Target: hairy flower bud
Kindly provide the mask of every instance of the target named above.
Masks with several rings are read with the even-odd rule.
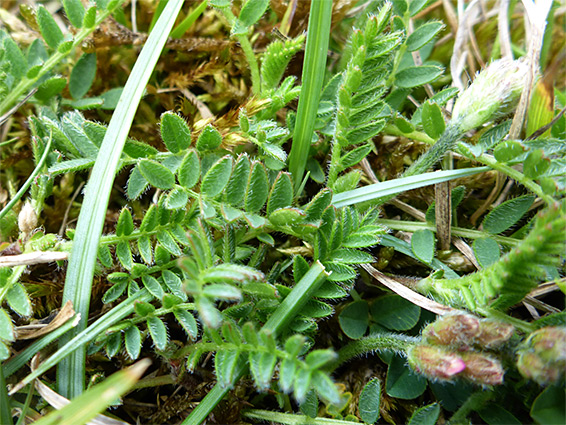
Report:
[[[466,365],[460,356],[432,346],[419,345],[411,348],[408,352],[408,361],[412,368],[431,379],[446,380],[451,379],[465,369]]]
[[[29,235],[32,231],[36,229],[37,225],[37,215],[30,201],[26,201],[18,216],[18,225],[21,232]]]
[[[544,327],[532,333],[527,340],[523,348],[518,353],[517,366],[521,374],[525,377],[533,380],[542,385],[558,382],[564,378],[566,374],[566,328],[562,327]]]
[[[479,329],[479,334],[476,338],[477,344],[486,348],[492,348],[500,346],[510,339],[514,332],[514,326],[507,323],[489,319],[480,320]]]
[[[482,353],[472,352],[463,352],[461,356],[466,366],[461,376],[478,384],[487,385],[498,385],[503,383],[504,370],[501,364],[497,359],[487,356]]]
[[[429,343],[441,345],[452,345],[456,346],[465,344],[468,345],[472,343],[475,337],[479,334],[480,324],[480,319],[470,314],[458,313],[454,314],[448,314],[443,316],[427,326],[424,330],[422,334]]]
[[[478,127],[489,121],[511,112],[520,97],[524,82],[528,72],[528,66],[525,61],[519,60],[500,59],[493,62],[486,68],[479,73],[473,82],[460,96],[455,103],[452,115],[452,123],[456,124],[460,130],[464,132]]]

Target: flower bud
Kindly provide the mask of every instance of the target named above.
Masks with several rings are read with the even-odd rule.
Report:
[[[487,348],[492,348],[500,346],[510,339],[514,332],[514,328],[513,325],[503,322],[488,319],[480,320],[479,329],[479,334],[476,338],[477,345]]]
[[[480,324],[480,319],[472,315],[460,313],[448,314],[443,316],[430,324],[424,329],[422,334],[429,343],[441,345],[456,345],[471,344],[476,336],[479,334]]]
[[[527,340],[523,348],[518,353],[517,366],[521,374],[525,377],[533,380],[541,385],[545,385],[557,382],[565,378],[566,372],[566,328],[562,327],[544,327],[532,333]]]
[[[478,384],[487,385],[498,385],[503,383],[504,370],[499,360],[485,355],[481,353],[471,352],[463,352],[461,356],[466,366],[461,376]]]
[[[452,115],[452,121],[463,132],[476,128],[491,120],[510,113],[515,106],[520,96],[529,67],[525,61],[519,60],[500,59],[493,62],[486,68],[479,73],[473,82],[460,96],[455,103]]]
[[[408,361],[412,368],[431,379],[446,380],[452,379],[456,375],[464,370],[467,367],[462,358],[457,355],[436,347],[430,346],[419,345],[411,348],[408,352]]]
[[[29,234],[36,229],[38,221],[37,220],[37,215],[30,201],[26,201],[18,216],[18,225],[21,232],[25,234]]]

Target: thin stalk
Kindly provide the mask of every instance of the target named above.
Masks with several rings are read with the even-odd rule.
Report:
[[[252,79],[252,90],[254,94],[259,95],[261,92],[261,82],[259,66],[251,44],[247,36],[242,34],[233,36],[237,39],[249,65]],[[219,9],[230,23],[232,25],[236,22],[236,18],[230,9],[230,7],[223,7]]]
[[[16,103],[23,94],[29,92],[34,84],[35,84],[64,58],[70,54],[77,46],[81,46],[84,40],[99,27],[100,23],[103,21],[119,7],[120,7],[124,0],[119,0],[112,9],[101,11],[98,16],[93,27],[89,28],[83,28],[74,36],[73,41],[72,48],[64,53],[57,51],[50,57],[46,60],[38,74],[33,78],[24,77],[8,94],[0,104],[0,116],[9,110],[12,105]]]
[[[399,353],[404,353],[413,345],[420,341],[418,338],[401,335],[384,333],[373,335],[351,342],[339,350],[337,360],[327,367],[330,370],[334,370],[342,364],[357,356],[364,355],[378,351],[393,351]]]
[[[456,425],[462,424],[466,424],[470,423],[468,417],[471,412],[479,410],[490,400],[494,397],[494,391],[489,391],[482,390],[472,394],[464,403],[454,414],[450,419],[449,423]]]
[[[289,171],[291,172],[296,190],[302,182],[311,143],[315,121],[325,73],[332,11],[332,0],[320,0],[311,2],[302,79],[302,83],[291,150],[289,156]]]
[[[0,220],[5,216],[22,197],[26,192],[42,169],[50,150],[52,142],[52,136],[48,140],[42,155],[37,165],[22,187],[18,191],[16,194],[4,208],[0,212]]]
[[[17,422],[16,425],[25,425],[26,423],[26,417],[30,408],[34,393],[35,390],[34,385],[30,384],[27,396],[26,397],[23,407],[21,408],[21,412]]]
[[[380,223],[393,230],[399,230],[413,233],[419,230],[427,229],[436,232],[436,226],[425,223],[385,219],[380,219]],[[457,227],[452,227],[452,234],[456,236],[472,239],[477,239],[489,236],[485,232],[469,229]],[[513,238],[490,234],[489,237],[504,245],[511,246],[515,246],[519,244],[521,240]]]
[[[556,203],[553,197],[545,193],[539,185],[519,171],[508,165],[497,161],[492,156],[485,154],[475,157],[470,154],[468,150],[463,144],[458,144],[458,152],[469,158],[479,162],[505,174],[518,182],[534,193],[543,200],[546,204],[550,205]]]
[[[85,196],[78,220],[73,246],[69,262],[63,296],[63,304],[71,299],[76,312],[81,314],[81,320],[77,328],[69,332],[70,336],[62,338],[61,347],[74,336],[85,329],[87,324],[93,276],[97,253],[111,191],[123,148],[143,93],[183,3],[183,0],[170,0],[165,8],[154,29],[151,33],[128,79],[123,92],[108,127],[90,178],[85,190]],[[76,351],[58,366],[58,393],[70,399],[77,397],[84,391],[85,379],[85,365],[86,347],[82,344]]]
[[[325,280],[328,275],[321,263],[317,261],[301,279],[272,315],[268,321],[262,328],[262,330],[267,330],[275,334],[293,318]],[[208,415],[214,408],[224,397],[230,389],[245,373],[247,368],[243,368],[234,374],[235,378],[231,385],[224,387],[217,383],[183,422],[182,425],[198,425],[205,421]]]

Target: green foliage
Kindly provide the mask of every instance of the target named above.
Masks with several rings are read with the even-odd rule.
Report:
[[[4,114],[28,92],[37,116],[26,116],[29,106],[10,111],[9,131],[22,140],[2,141],[2,175],[10,201],[0,213],[1,250],[37,255],[37,251],[72,251],[75,259],[88,255],[79,247],[86,240],[98,258],[94,292],[83,267],[70,272],[65,292],[80,280],[108,312],[45,361],[14,392],[59,362],[67,362],[56,381],[68,395],[82,391],[85,347],[126,364],[154,351],[160,370],[171,370],[176,385],[185,370],[213,369],[217,383],[184,423],[203,422],[216,403],[247,373],[258,392],[272,394],[283,409],[295,409],[287,394],[292,394],[304,416],[252,410],[241,414],[254,419],[346,423],[400,419],[411,424],[434,423],[454,410],[454,423],[464,422],[473,411],[487,423],[519,423],[530,418],[540,423],[563,422],[562,388],[552,386],[564,365],[563,353],[546,343],[563,338],[564,313],[551,313],[530,324],[503,312],[522,300],[543,280],[563,286],[563,254],[566,214],[560,200],[566,189],[562,116],[544,136],[508,138],[511,121],[490,125],[489,120],[503,116],[465,91],[458,98],[452,120],[447,120],[457,88],[440,88],[449,83],[441,50],[431,51],[445,27],[441,20],[427,20],[426,0],[375,2],[365,5],[363,16],[335,9],[330,47],[327,51],[332,1],[312,2],[309,30],[302,85],[297,87],[299,59],[286,69],[305,43],[305,36],[287,37],[289,20],[302,24],[299,8],[287,10],[280,23],[281,6],[266,0],[208,1],[220,14],[204,13],[205,1],[195,8],[170,36],[179,39],[197,19],[214,31],[226,30],[236,41],[194,70],[188,64],[220,40],[217,34],[193,52],[179,52],[171,41],[165,62],[153,76],[133,129],[140,141],[125,138],[132,122],[122,125],[124,148],[104,149],[117,130],[86,118],[106,120],[120,98],[133,99],[130,90],[93,81],[113,67],[99,32],[86,44],[85,40],[111,12],[127,38],[131,14],[118,8],[120,1],[100,0],[86,7],[78,0],[62,0],[62,9],[73,28],[63,29],[45,7],[22,8],[22,17],[41,36],[23,50],[18,33],[0,31],[0,112]],[[409,212],[429,203],[423,224],[387,219],[391,228],[411,233],[387,235],[376,207],[402,191],[487,171],[489,166],[523,185],[485,215],[477,231],[468,220],[485,190],[470,178],[452,190],[453,235],[469,238],[480,271],[459,277],[458,253],[435,253],[435,206],[424,191],[417,203],[412,195],[381,210],[386,217]],[[52,294],[27,276],[27,265],[0,266],[0,358],[5,377],[23,367],[35,353],[70,330],[72,322],[16,354],[11,347],[18,337],[16,326],[38,313]],[[64,222],[73,223],[78,209],[72,193],[91,167],[99,168],[110,152],[116,162],[88,184],[105,181],[105,192],[94,192],[106,202],[114,175],[125,188],[124,197],[112,196],[109,211],[92,202],[82,209],[97,208],[106,233],[61,227],[61,236],[34,229],[43,226],[54,233],[52,218],[66,208]],[[355,356],[378,352],[388,377],[343,389],[334,383],[331,372]],[[370,263],[383,271],[384,281],[399,281],[445,305],[441,307],[400,288],[400,295],[378,292],[368,274],[358,275],[358,266]],[[408,299],[444,312],[447,305],[487,316],[458,323],[455,311],[437,320]],[[28,122],[35,169],[18,192],[18,180],[28,171],[21,165],[28,128],[21,123]],[[17,214],[20,201],[33,181],[28,201],[41,221],[28,226]],[[167,84],[174,90],[197,85],[195,106],[169,98]],[[381,384],[389,397],[410,401],[388,418],[389,403],[381,403]],[[450,170],[424,174],[450,151],[455,151]],[[123,102],[115,117],[127,112],[133,121],[137,102]],[[556,111],[547,110],[549,118],[564,105],[565,94],[555,89]],[[524,395],[520,408],[504,399],[518,390]],[[154,11],[150,31],[168,3],[162,0]],[[430,267],[434,274],[416,283],[397,275],[423,276]],[[488,167],[461,170],[462,161],[480,162]],[[529,213],[542,200],[546,205],[532,222]],[[269,43],[268,26],[284,33]],[[390,179],[405,164],[411,164],[401,179]],[[433,146],[417,158],[420,141]],[[84,324],[91,318],[81,306],[88,297],[79,299]],[[492,388],[474,392],[467,382]],[[249,73],[254,97],[246,100]],[[447,390],[438,382],[459,378]],[[253,49],[263,50],[260,69]],[[212,118],[198,119],[208,107]],[[11,397],[1,392],[3,407]],[[243,391],[237,395],[247,401],[250,394]],[[211,352],[215,360],[200,362]],[[536,383],[551,386],[541,392]],[[298,112],[291,102],[299,97]],[[45,268],[29,268],[32,275]],[[312,179],[303,178],[305,166]],[[177,73],[167,75],[173,63]]]
[[[355,30],[350,41],[352,54],[351,58],[342,76],[333,102],[336,112],[333,135],[332,157],[329,171],[328,182],[329,187],[334,188],[339,173],[361,161],[371,148],[368,142],[384,128],[389,112],[382,98],[385,90],[385,82],[392,71],[391,58],[402,41],[402,34],[396,32],[385,35],[381,33],[390,18],[390,11],[386,5],[380,15],[370,16],[363,31]],[[363,145],[345,154],[341,151],[351,147],[362,144]]]
[[[460,307],[466,307],[472,310],[479,308],[491,307],[501,309],[507,308],[520,300],[536,286],[537,282],[543,279],[546,275],[545,266],[555,266],[559,264],[565,242],[566,218],[563,204],[555,204],[548,210],[538,215],[528,236],[515,248],[510,251],[498,261],[478,272],[456,279],[435,279],[431,277],[421,281],[418,286],[418,290],[428,294],[450,305]]]

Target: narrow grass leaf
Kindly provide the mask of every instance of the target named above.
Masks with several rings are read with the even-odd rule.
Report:
[[[166,11],[156,25],[157,30],[151,32],[129,77],[117,107],[111,119],[101,147],[100,152],[85,190],[85,195],[78,221],[66,278],[63,296],[63,302],[71,300],[76,310],[81,316],[81,322],[68,338],[62,338],[61,346],[65,345],[68,341],[86,328],[97,250],[104,223],[109,197],[124,145],[140,100],[183,2],[182,0],[170,0],[166,7]],[[62,362],[58,370],[58,392],[68,398],[78,397],[83,391],[85,383],[85,344],[80,344],[72,354]]]
[[[455,170],[440,171],[402,178],[374,184],[336,194],[333,197],[333,205],[338,208],[395,194],[421,187],[443,182],[488,171],[489,167],[479,167],[477,168],[470,168]]]
[[[309,18],[301,88],[292,145],[289,157],[289,169],[297,189],[301,184],[312,140],[317,111],[324,78],[321,78],[325,73],[328,46],[332,13],[332,0],[322,0],[311,2]]]
[[[35,422],[36,425],[79,425],[87,423],[99,413],[103,411],[119,397],[131,388],[143,374],[152,362],[148,359],[143,359],[132,366],[116,373],[106,379],[101,383],[93,387],[83,394],[61,409],[54,411]]]

